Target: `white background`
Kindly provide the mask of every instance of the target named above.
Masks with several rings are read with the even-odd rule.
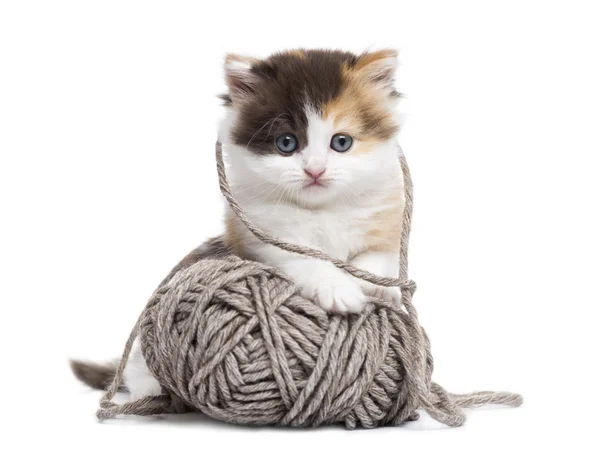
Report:
[[[214,450],[522,450],[564,445],[576,450],[598,450],[598,357],[600,141],[600,30],[595,2],[537,2],[319,1],[285,2],[23,1],[0,2],[0,170],[1,380],[2,396],[0,444],[3,450],[58,447],[62,450]],[[232,427],[197,416],[169,419],[125,419],[99,424],[94,416],[100,394],[83,388],[69,373],[67,357],[103,359],[117,356],[142,306],[162,277],[190,249],[221,230],[222,208],[214,174],[213,143],[221,108],[215,96],[224,90],[220,68],[225,51],[266,55],[274,50],[299,46],[344,48],[355,51],[390,46],[401,50],[398,87],[406,96],[402,106],[407,118],[401,140],[415,178],[416,206],[411,251],[411,276],[420,285],[414,300],[432,341],[436,367],[434,378],[452,391],[500,389],[522,392],[526,401],[522,408],[470,410],[466,426],[451,430],[426,419],[405,427],[352,431],[331,427],[307,431]]]

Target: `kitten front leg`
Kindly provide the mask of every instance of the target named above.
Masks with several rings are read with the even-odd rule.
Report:
[[[365,305],[367,299],[356,280],[350,275],[339,269],[330,263],[308,258],[298,258],[292,257],[278,264],[279,268],[293,279],[300,288],[302,296],[311,300],[324,309],[331,312],[346,313],[356,313],[361,312]]]
[[[362,311],[367,299],[356,280],[351,276],[328,262],[297,255],[277,249],[275,247],[254,242],[255,246],[252,251],[253,255],[261,261],[279,269],[291,278],[299,288],[302,296],[313,301],[327,311],[342,313],[354,313]]]
[[[350,263],[359,268],[382,277],[398,277],[399,257],[398,252],[374,251],[366,251],[353,258]],[[401,290],[397,287],[386,287],[380,286],[358,279],[360,285],[365,295],[384,299],[384,300],[400,304],[401,300]]]
[[[304,297],[313,301],[327,311],[345,313],[362,311],[367,299],[356,279],[331,263],[281,250],[274,246],[265,244],[252,236],[250,232],[237,226],[235,222],[229,221],[226,241],[238,255],[267,264],[280,270],[288,276],[300,289],[300,294]],[[275,233],[283,239],[309,247],[314,247],[314,243],[306,238],[303,240],[300,233],[288,238],[281,230]]]

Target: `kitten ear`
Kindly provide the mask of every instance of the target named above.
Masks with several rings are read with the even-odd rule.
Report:
[[[358,74],[370,82],[390,91],[390,95],[396,96],[397,94],[393,86],[395,72],[398,66],[398,52],[393,49],[385,49],[373,52],[366,52],[360,55],[354,67]]]
[[[253,93],[253,89],[258,79],[257,75],[252,70],[253,66],[260,61],[258,59],[246,56],[233,54],[226,54],[224,69],[225,75],[225,79],[228,89],[230,104],[236,105],[243,101]]]

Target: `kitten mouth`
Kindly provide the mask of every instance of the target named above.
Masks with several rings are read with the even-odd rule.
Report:
[[[311,181],[304,185],[304,188],[312,188],[316,187],[325,188],[326,186],[322,181],[314,180]]]

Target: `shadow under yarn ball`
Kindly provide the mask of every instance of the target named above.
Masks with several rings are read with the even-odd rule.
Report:
[[[296,294],[294,284],[277,270],[256,262],[231,257],[223,260],[203,260],[178,273],[156,292],[146,309],[140,324],[142,350],[151,371],[164,387],[188,406],[216,418],[235,423],[307,426],[343,422],[348,428],[395,424],[417,417],[415,412],[420,405],[417,382],[406,375],[425,374],[428,382],[431,377],[432,363],[427,340],[417,323],[402,309],[374,300],[361,315],[329,315],[313,303]]]

